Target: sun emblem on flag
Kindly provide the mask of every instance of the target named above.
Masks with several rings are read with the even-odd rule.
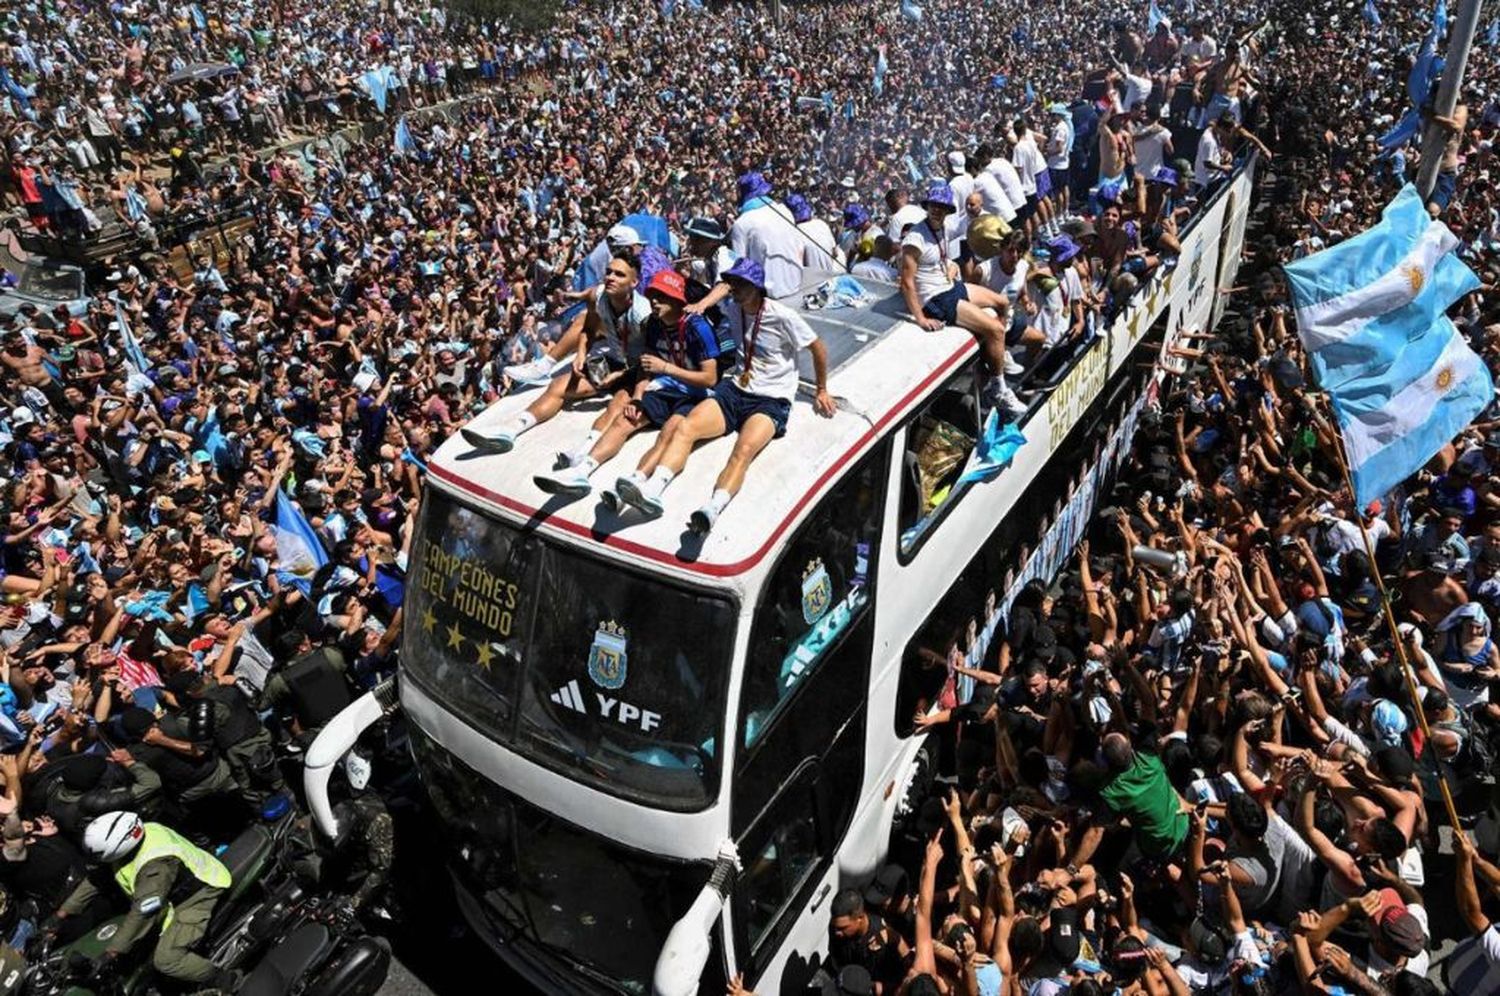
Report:
[[[1435,385],[1438,391],[1442,392],[1446,392],[1452,384],[1454,379],[1454,370],[1450,367],[1445,367],[1437,373],[1435,380]]]
[[[1413,265],[1403,268],[1413,295],[1419,294],[1425,284],[1425,276],[1423,271],[1419,266]]]

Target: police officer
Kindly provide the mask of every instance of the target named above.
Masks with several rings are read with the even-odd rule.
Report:
[[[198,741],[200,733],[216,747],[227,763],[241,795],[250,806],[258,810],[270,794],[286,792],[286,785],[276,763],[273,740],[243,693],[236,685],[224,685],[196,670],[184,670],[167,679],[166,686],[176,699],[194,728],[194,740]],[[211,713],[209,722],[203,713]]]
[[[45,764],[39,777],[44,780],[40,794],[46,801],[45,809],[65,833],[77,841],[91,820],[107,812],[124,809],[152,815],[158,811],[163,789],[162,779],[148,764],[140,763],[126,750],[116,750],[107,757],[96,754],[78,754]]]
[[[221,894],[231,885],[231,874],[221,862],[162,824],[144,822],[136,813],[122,811],[105,814],[90,822],[84,834],[84,851],[104,869],[112,870],[114,881],[131,901],[130,909],[101,956],[101,969],[105,971],[160,924],[161,932],[152,955],[152,965],[161,975],[186,983],[211,984],[226,992],[236,991],[241,980],[239,972],[222,969],[191,949],[205,936],[213,910]],[[62,905],[54,918],[61,921],[85,908],[100,891],[93,878],[85,878]],[[43,931],[55,934],[58,926],[52,922]]]

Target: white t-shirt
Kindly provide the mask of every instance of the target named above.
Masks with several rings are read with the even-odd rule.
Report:
[[[919,225],[926,219],[926,211],[920,205],[908,203],[891,215],[887,228],[890,237],[899,242],[906,229],[913,225]]]
[[[1171,138],[1170,130],[1160,125],[1152,125],[1134,132],[1134,146],[1136,161],[1136,175],[1149,178],[1165,163],[1166,147]]]
[[[994,291],[1005,294],[1012,304],[1016,301],[1025,285],[1031,264],[1023,257],[1017,260],[1015,272],[1008,274],[1002,268],[998,258],[987,259],[981,266],[984,285]]]
[[[1047,153],[1045,158],[1048,169],[1063,170],[1069,168],[1069,160],[1073,142],[1073,129],[1071,123],[1066,117],[1055,116],[1048,135]]]
[[[750,363],[750,378],[748,385],[741,385],[737,375],[734,383],[749,393],[772,398],[794,399],[798,390],[797,353],[817,340],[817,334],[795,310],[774,300],[766,300],[757,323],[756,318],[748,318],[738,304],[731,301],[726,309],[732,330],[740,344],[741,368]]]
[[[952,244],[961,239],[967,228],[968,217],[965,210],[966,201],[975,187],[975,179],[967,174],[961,174],[950,178],[949,187],[952,192],[957,210],[949,214],[945,223],[950,253],[954,248]]]
[[[1012,162],[1018,172],[1023,190],[1027,196],[1034,196],[1037,192],[1035,177],[1046,169],[1046,162],[1036,144],[1033,133],[1029,132],[1017,142],[1012,154]]]
[[[1184,63],[1216,58],[1218,49],[1216,42],[1213,38],[1206,36],[1200,40],[1190,39],[1184,42],[1180,48],[1179,53]]]
[[[981,195],[984,213],[997,216],[1009,223],[1013,221],[1017,212],[1017,206],[1008,197],[996,176],[988,172],[982,172],[974,178],[974,187]]]
[[[1204,128],[1198,144],[1194,168],[1194,182],[1204,187],[1220,174],[1217,169],[1220,161],[1221,149],[1217,136],[1212,127]]]
[[[1129,112],[1147,101],[1152,91],[1153,86],[1152,81],[1149,77],[1138,76],[1127,73],[1124,78],[1124,95],[1122,101],[1122,111]]]
[[[813,218],[797,224],[805,236],[802,261],[805,268],[825,272],[839,272],[844,269],[841,259],[842,255],[832,231],[826,222],[819,218]]]
[[[950,289],[953,284],[946,265],[950,257],[946,245],[946,233],[935,235],[925,222],[910,229],[902,240],[903,254],[908,248],[915,249],[918,254],[918,263],[915,278],[916,289],[920,302],[925,306],[930,299]]]
[[[1026,197],[1023,185],[1018,172],[1013,163],[1003,158],[995,158],[986,167],[985,172],[995,177],[1012,206],[1017,209],[1024,204]]]
[[[1477,937],[1471,937],[1461,942],[1448,959],[1445,966],[1445,974],[1452,992],[1466,994],[1480,994],[1500,991],[1500,926],[1493,924]]]
[[[893,266],[884,260],[872,258],[855,264],[851,271],[852,275],[893,283],[899,282],[899,271]]]
[[[757,205],[741,213],[732,226],[730,234],[731,247],[738,256],[747,257],[761,264],[765,273],[767,295],[776,299],[796,293],[801,288],[803,251],[806,243],[790,211],[779,202],[761,198],[751,202]]]

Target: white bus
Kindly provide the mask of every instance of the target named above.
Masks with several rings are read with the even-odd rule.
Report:
[[[583,435],[597,408],[571,410],[525,434],[509,455],[477,455],[455,436],[434,455],[411,557],[400,688],[421,779],[451,842],[451,866],[466,919],[519,972],[547,993],[719,993],[736,972],[763,994],[794,990],[812,977],[828,948],[828,901],[838,888],[866,880],[883,859],[925,746],[911,720],[945,683],[947,657],[984,651],[1012,583],[1051,569],[1091,510],[1092,490],[1125,443],[1149,379],[1148,328],[1162,328],[1193,299],[1213,304],[1219,258],[1237,259],[1238,246],[1220,246],[1227,207],[1222,193],[1196,223],[1175,273],[1157,278],[1133,309],[1061,364],[1053,390],[1039,394],[1022,426],[1026,442],[996,479],[953,488],[978,428],[975,344],[959,329],[927,334],[906,320],[893,287],[872,308],[807,314],[830,350],[829,390],[841,403],[833,419],[818,419],[800,397],[786,436],[770,445],[707,538],[688,531],[687,517],[707,496],[733,440],[705,444],[669,490],[665,515],[653,520],[539,492],[531,478]],[[309,753],[309,783],[352,735],[343,729]],[[605,483],[632,467],[650,440],[638,438],[595,477]],[[475,420],[482,432],[530,401],[527,393],[501,400]],[[722,860],[708,888],[725,840],[737,851],[737,869]]]

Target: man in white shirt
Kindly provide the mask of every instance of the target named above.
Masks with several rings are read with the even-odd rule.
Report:
[[[1051,216],[1049,195],[1051,187],[1045,159],[1025,118],[1017,118],[1013,125],[1015,138],[1011,159],[1020,177],[1023,190],[1026,194],[1026,205],[1018,213],[1017,220],[1024,223],[1028,232],[1050,234]]]
[[[1200,136],[1194,164],[1194,178],[1195,192],[1201,194],[1203,190],[1229,170],[1229,159],[1226,141],[1234,127],[1232,117],[1222,113]]]
[[[887,230],[893,240],[899,240],[910,226],[921,223],[926,218],[926,212],[920,206],[910,202],[909,194],[904,188],[892,188],[884,195],[888,214]]]
[[[1161,121],[1161,108],[1156,106],[1148,106],[1144,111],[1144,120],[1132,131],[1136,165],[1136,176],[1153,177],[1173,153],[1171,131]]]
[[[827,349],[797,311],[769,298],[766,273],[757,261],[743,257],[724,276],[731,286],[732,304],[725,309],[740,343],[740,372],[724,379],[686,417],[660,450],[660,459],[652,467],[644,464],[617,481],[614,490],[621,500],[654,518],[663,513],[663,493],[682,469],[697,443],[738,432],[735,448],[717,480],[709,502],[690,515],[689,526],[696,534],[706,534],[741,486],[749,466],[770,441],[783,435],[798,388],[797,353],[806,348],[812,359],[816,381],[813,410],[822,417],[832,417],[836,407],[827,390]]]
[[[815,215],[812,207],[802,195],[794,193],[788,196],[786,203],[804,237],[802,261],[804,269],[824,273],[842,273],[846,268],[843,254],[829,225]]]
[[[950,174],[949,187],[953,195],[954,202],[962,208],[976,184],[968,169],[968,159],[964,152],[956,150],[947,155]],[[966,226],[965,212],[960,210],[949,214],[947,221],[947,235],[950,255],[956,256],[954,249]]]
[[[913,321],[925,330],[934,331],[953,324],[969,331],[975,338],[992,374],[982,393],[987,404],[998,405],[1005,419],[1017,418],[1025,409],[1005,382],[1003,374],[1010,363],[1004,346],[1011,318],[1008,299],[985,286],[954,279],[959,269],[949,254],[946,230],[948,217],[957,211],[949,185],[935,182],[922,200],[928,216],[923,223],[910,229],[901,242],[900,287]]]
[[[1443,979],[1450,992],[1468,994],[1500,992],[1500,926],[1491,922],[1482,910],[1481,894],[1495,894],[1500,888],[1500,869],[1479,853],[1466,834],[1461,833],[1454,836],[1456,863],[1456,899],[1461,921],[1470,930],[1470,936],[1459,944],[1442,965]],[[1476,872],[1483,878],[1483,887],[1476,886]]]
[[[996,157],[989,145],[981,145],[976,152],[976,158],[985,163],[984,171],[994,177],[1008,200],[1011,208],[1011,216],[1007,217],[1003,212],[999,214],[1007,223],[1014,226],[1018,221],[1017,213],[1025,203],[1025,195],[1019,174],[1012,163],[1006,157]]]
[[[1071,155],[1074,143],[1074,131],[1068,106],[1059,102],[1048,107],[1049,119],[1045,156],[1055,205],[1059,214],[1067,214],[1069,202],[1069,190],[1071,179],[1069,171]]]
[[[1182,44],[1179,54],[1190,75],[1196,75],[1206,69],[1217,58],[1218,50],[1216,41],[1206,35],[1206,23],[1200,20],[1191,25],[1191,38]]]
[[[737,183],[740,202],[739,214],[730,230],[730,246],[737,256],[754,260],[765,270],[769,296],[779,299],[795,293],[801,289],[804,241],[792,214],[785,205],[773,199],[771,184],[758,172],[749,172],[740,177]]]

